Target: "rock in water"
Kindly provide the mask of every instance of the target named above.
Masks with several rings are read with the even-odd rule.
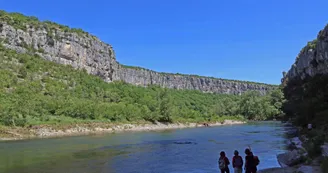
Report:
[[[298,164],[304,162],[304,160],[306,156],[306,152],[304,150],[300,150],[294,149],[294,150],[286,152],[287,153],[279,154],[277,157],[279,163],[281,167],[285,167],[297,165]]]
[[[296,172],[299,173],[297,172],[310,173],[321,173],[321,170],[319,166],[304,166],[306,165],[299,167]]]

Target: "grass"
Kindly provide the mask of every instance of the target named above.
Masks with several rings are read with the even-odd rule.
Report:
[[[81,36],[82,35],[89,35],[89,33],[82,30],[83,29],[75,28],[71,28],[67,26],[58,24],[50,21],[40,21],[37,17],[31,16],[26,16],[20,13],[10,13],[3,10],[0,10],[0,20],[3,21],[12,26],[16,29],[21,29],[19,30],[27,31],[28,25],[32,26],[36,28],[44,28],[48,31],[49,35],[53,35],[51,34],[53,30],[57,29],[61,30],[65,32],[76,33]]]
[[[321,166],[320,164],[322,172],[324,173],[328,173],[328,157],[324,157],[322,161],[321,162]]]

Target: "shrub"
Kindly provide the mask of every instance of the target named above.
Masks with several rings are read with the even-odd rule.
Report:
[[[324,144],[325,136],[324,134],[320,134],[312,135],[316,133],[314,132],[309,134],[312,134],[310,135],[309,136],[309,140],[306,142],[305,142],[304,146],[306,149],[310,158],[314,158],[321,155],[322,154],[322,150],[321,146]]]
[[[321,168],[323,173],[327,173],[328,171],[328,157],[324,157],[322,161],[321,162]]]
[[[186,90],[164,89],[158,86],[153,85],[146,88],[136,86],[122,82],[118,82],[106,83],[99,77],[88,74],[86,70],[75,70],[70,66],[58,64],[45,60],[34,54],[20,54],[5,48],[0,43],[0,77],[1,81],[0,86],[0,123],[12,126],[22,126],[28,123],[48,123],[54,120],[46,117],[58,117],[55,122],[58,122],[68,117],[75,120],[85,121],[92,120],[105,120],[113,122],[125,122],[129,121],[133,122],[144,121],[154,122],[158,121],[167,122],[195,122],[218,121],[222,122],[226,119],[242,119],[246,118],[251,119],[262,120],[273,117],[279,112],[282,99],[281,89],[265,96],[253,92],[246,93],[241,96],[233,95],[205,93],[194,90]],[[25,115],[29,117],[28,121],[20,115]],[[23,78],[25,80],[17,80],[17,77]],[[8,57],[12,57],[12,61],[8,61]],[[18,59],[19,63],[12,63],[17,61]]]

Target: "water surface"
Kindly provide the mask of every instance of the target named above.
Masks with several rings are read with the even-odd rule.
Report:
[[[218,167],[217,163],[219,152],[225,150],[230,161],[236,148],[242,154],[246,146],[251,146],[255,155],[258,155],[261,161],[258,169],[261,169],[279,166],[276,159],[276,155],[285,151],[285,139],[284,134],[288,129],[277,122],[258,122],[248,124],[216,127],[183,129],[158,132],[134,132],[114,134],[86,136],[58,138],[54,139],[42,139],[19,141],[0,142],[0,172],[17,173],[55,173],[59,172],[72,173],[218,173]]]

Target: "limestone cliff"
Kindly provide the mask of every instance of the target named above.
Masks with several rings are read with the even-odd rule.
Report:
[[[291,68],[288,72],[284,74],[282,81],[285,84],[288,80],[298,78],[303,79],[307,77],[312,77],[319,74],[327,74],[328,72],[328,24],[324,29],[319,32],[316,39],[308,43],[300,52],[296,58],[296,59],[295,63],[291,66]]]
[[[18,52],[29,52],[34,51],[43,58],[57,63],[70,65],[77,69],[85,69],[88,73],[99,76],[107,82],[118,81],[118,80],[137,85],[144,86],[155,84],[163,87],[179,89],[193,89],[205,92],[235,94],[239,94],[251,90],[259,91],[263,94],[277,86],[258,83],[242,81],[238,81],[188,75],[161,73],[146,69],[134,67],[129,67],[119,64],[116,60],[114,51],[112,46],[101,41],[97,38],[79,29],[72,29],[66,26],[59,25],[48,21],[40,22],[36,17],[27,17],[17,13],[7,13],[0,10],[0,39],[2,44],[8,48],[16,50]]]

